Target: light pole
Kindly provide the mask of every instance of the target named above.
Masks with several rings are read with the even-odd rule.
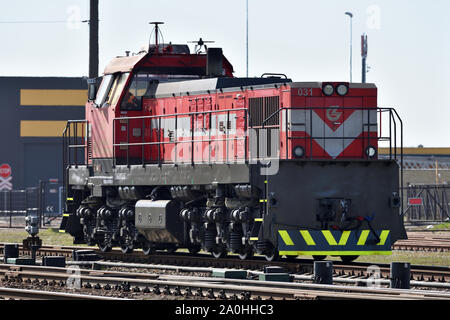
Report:
[[[89,29],[89,78],[98,78],[99,53],[99,0],[90,0],[90,8]]]
[[[366,78],[367,68],[366,63],[368,50],[368,46],[367,35],[365,34],[364,33],[361,37],[361,46],[362,64],[362,83],[366,83]]]
[[[350,84],[352,81],[352,22],[353,14],[350,12],[346,12],[344,13],[350,17]]]
[[[248,70],[248,0],[246,0],[246,77],[250,76],[249,75]]]

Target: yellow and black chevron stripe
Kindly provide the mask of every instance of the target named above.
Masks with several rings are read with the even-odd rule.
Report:
[[[391,247],[390,230],[375,230],[377,236],[369,230],[356,230],[346,231],[324,230],[278,230],[278,247],[280,255],[391,255]]]

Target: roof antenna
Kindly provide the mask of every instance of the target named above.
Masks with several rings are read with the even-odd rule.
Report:
[[[213,43],[216,41],[206,41],[201,38],[197,41],[190,41],[187,43],[194,43],[196,44],[194,50],[196,54],[200,53],[201,50],[204,45],[205,49],[205,52],[207,52],[207,48],[206,43]]]
[[[156,26],[154,27],[155,37],[155,48],[156,48],[155,52],[158,53],[159,51],[159,45],[158,36],[160,33],[162,37],[162,34],[159,29],[159,25],[162,24],[164,24],[164,22],[151,22],[148,24],[152,24]],[[150,34],[149,47],[150,47],[151,36]]]

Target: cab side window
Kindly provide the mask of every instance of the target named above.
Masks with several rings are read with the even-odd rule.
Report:
[[[149,75],[146,73],[138,73],[134,75],[133,74],[133,78],[129,86],[126,91],[121,103],[121,110],[136,111],[140,111],[142,108],[142,97],[146,94],[149,83]]]

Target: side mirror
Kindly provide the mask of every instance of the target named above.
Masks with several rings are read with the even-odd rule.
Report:
[[[96,98],[98,87],[98,85],[101,81],[101,77],[97,78],[95,78],[87,79],[88,87],[88,100],[90,101],[94,101]]]
[[[89,84],[88,87],[88,100],[92,101],[95,100],[97,92],[97,88],[95,83],[93,84]]]

